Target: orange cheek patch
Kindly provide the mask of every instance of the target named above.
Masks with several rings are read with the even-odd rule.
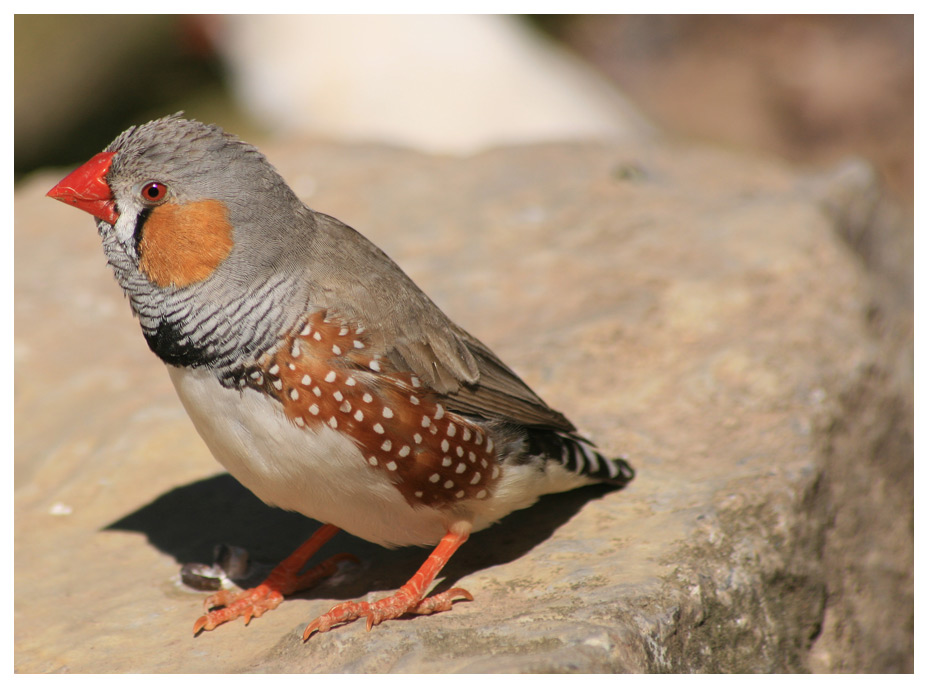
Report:
[[[139,247],[140,268],[149,280],[160,287],[184,287],[208,278],[228,255],[233,245],[232,230],[225,204],[214,199],[184,204],[164,204],[153,209],[145,222]]]

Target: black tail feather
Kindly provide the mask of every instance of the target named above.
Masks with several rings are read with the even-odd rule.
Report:
[[[535,455],[544,455],[551,460],[561,463],[567,470],[613,484],[623,486],[630,482],[635,476],[635,472],[623,457],[609,459],[601,454],[589,440],[578,435],[557,431],[529,431],[529,453]]]

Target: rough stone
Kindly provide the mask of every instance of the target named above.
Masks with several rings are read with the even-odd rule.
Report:
[[[631,672],[911,671],[913,618],[911,316],[875,290],[866,263],[834,226],[835,176],[812,181],[777,163],[707,149],[665,145],[545,145],[498,149],[469,158],[429,157],[397,149],[313,143],[266,152],[309,205],[354,225],[391,254],[452,318],[489,344],[541,394],[610,452],[627,454],[639,477],[621,492],[594,487],[551,497],[475,536],[451,561],[439,586],[466,586],[477,598],[442,614],[386,623],[367,634],[359,622],[300,643],[302,626],[335,602],[397,588],[425,558],[424,549],[384,550],[341,533],[325,550],[356,553],[363,562],[246,626],[237,621],[195,638],[190,633],[203,597],[178,585],[180,564],[207,560],[218,542],[244,546],[265,568],[287,554],[314,526],[303,517],[267,508],[219,470],[184,415],[161,364],[149,352],[106,266],[90,218],[42,197],[61,174],[36,174],[17,189],[15,229],[15,669],[20,672]]]

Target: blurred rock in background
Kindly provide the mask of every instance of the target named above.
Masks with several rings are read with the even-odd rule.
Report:
[[[914,27],[912,15],[815,15],[579,16],[540,18],[538,22],[619,85],[634,103],[667,131],[686,137],[773,152],[797,163],[831,164],[850,154],[865,156],[877,166],[891,191],[903,200],[911,201],[913,193],[914,103]]]
[[[516,18],[504,16],[273,16],[227,16],[203,23],[228,69],[230,84],[239,104],[252,116],[277,132],[341,140],[385,142],[437,153],[469,153],[497,145],[584,139],[641,138],[650,128],[609,82],[567,51]]]
[[[484,145],[562,138],[623,136],[649,130],[619,90],[663,130],[676,135],[772,152],[799,163],[832,163],[847,155],[860,155],[872,161],[894,195],[909,204],[914,196],[914,22],[912,16],[610,16],[558,15],[527,18],[474,16],[297,17],[100,15],[94,16],[15,16],[15,133],[17,174],[45,164],[67,164],[89,156],[129,124],[180,108],[242,131],[372,139],[437,150],[463,151]]]
[[[44,164],[72,162],[91,155],[129,124],[180,109],[201,119],[212,119],[241,134],[250,129],[262,134],[390,143],[435,152],[468,153],[489,146],[557,140],[639,138],[652,130],[604,77],[520,19],[502,16],[222,16],[152,17],[132,16],[16,16],[16,169],[19,174]]]

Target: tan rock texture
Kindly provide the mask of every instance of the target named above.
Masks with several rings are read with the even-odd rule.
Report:
[[[337,601],[393,591],[426,557],[424,549],[385,550],[342,534],[324,552],[354,552],[363,562],[246,626],[237,621],[195,638],[190,633],[204,597],[178,584],[180,564],[210,560],[216,543],[241,545],[266,567],[283,557],[315,527],[303,517],[265,507],[220,470],[188,422],[161,363],[150,353],[109,271],[90,218],[42,197],[64,171],[32,176],[17,189],[15,228],[15,665],[17,672],[680,672],[911,671],[913,666],[912,313],[847,240],[843,197],[861,198],[840,172],[811,179],[774,162],[712,150],[653,142],[646,146],[557,144],[498,149],[469,158],[431,157],[391,148],[308,143],[265,151],[308,204],[352,224],[387,251],[456,321],[489,344],[545,398],[613,454],[626,453],[639,475],[626,490],[587,489],[549,497],[476,536],[451,560],[439,585],[467,587],[477,598],[438,615],[389,622],[367,633],[359,622],[301,642],[302,627]],[[880,240],[879,190],[867,187],[876,200],[861,231]]]

